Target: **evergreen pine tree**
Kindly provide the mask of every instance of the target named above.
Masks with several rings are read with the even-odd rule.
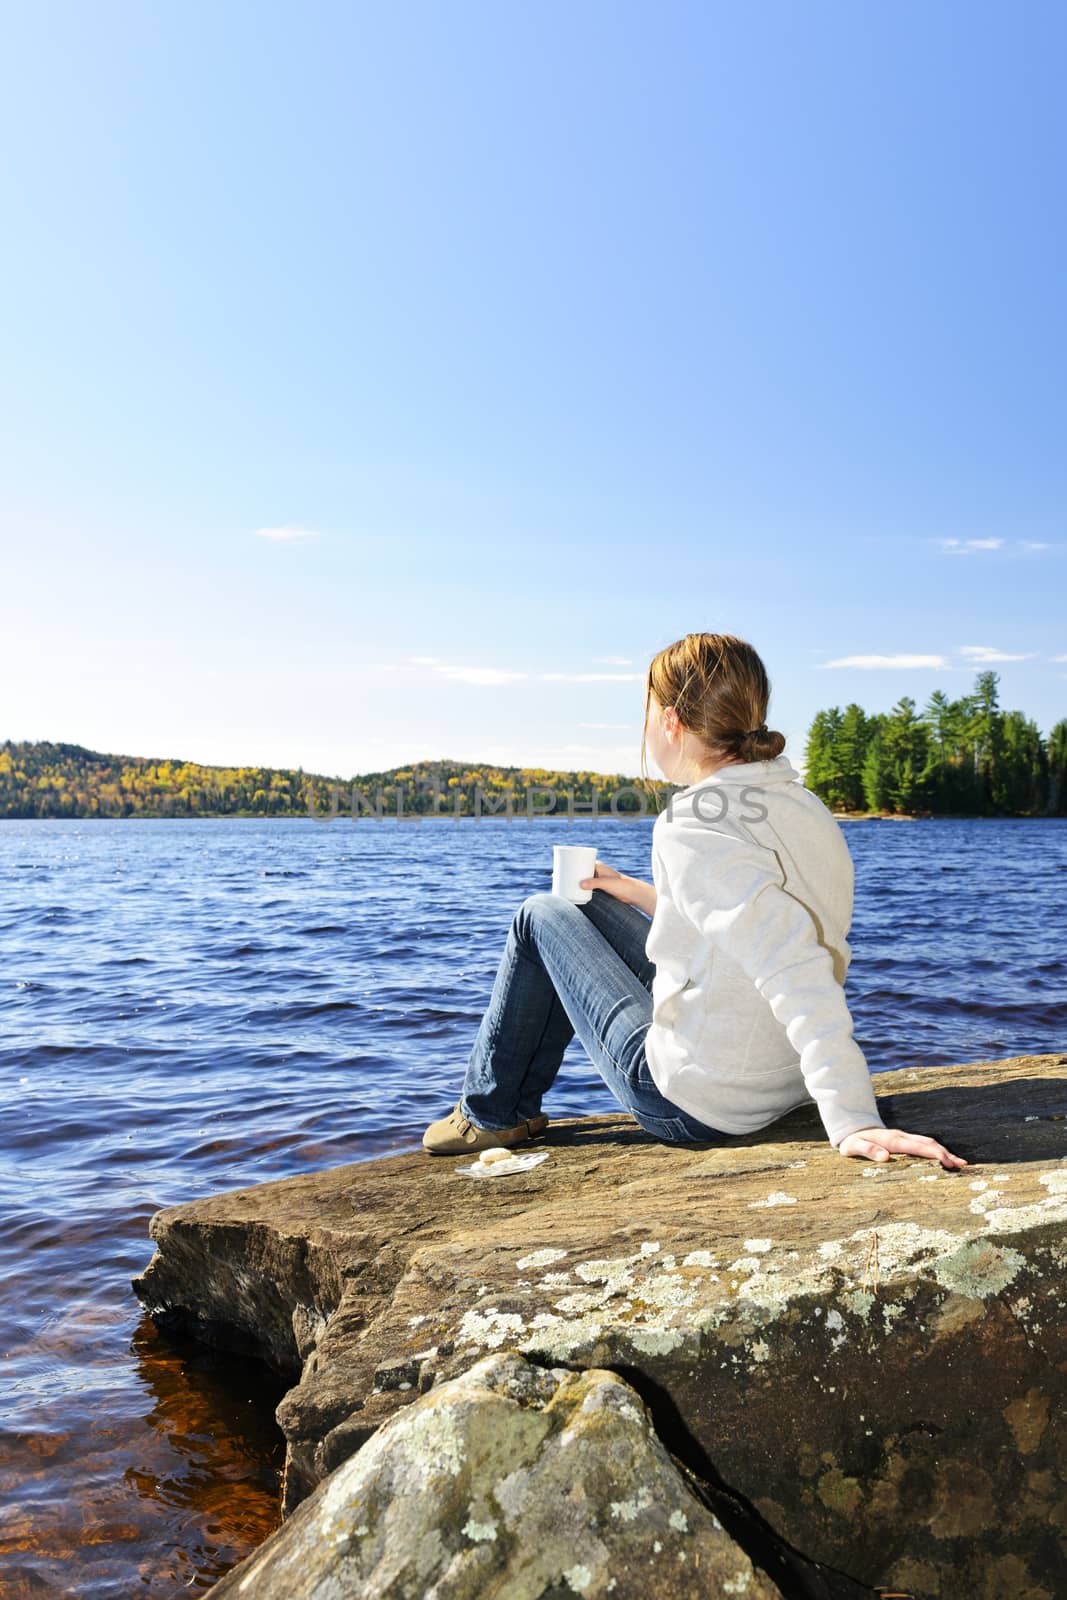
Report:
[[[888,810],[890,789],[890,765],[883,743],[882,734],[880,729],[870,741],[864,761],[863,772],[863,789],[868,808],[877,811]]]

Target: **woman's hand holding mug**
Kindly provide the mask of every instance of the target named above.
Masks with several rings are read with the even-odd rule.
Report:
[[[655,885],[619,871],[596,859],[594,877],[581,879],[581,887],[590,890],[600,890],[623,903],[634,906],[649,918],[654,917],[657,903],[657,893]]]
[[[599,889],[626,903],[633,903],[631,892],[634,881],[631,877],[618,871],[598,859],[595,864],[595,872],[593,877],[580,880],[580,887],[584,889]]]

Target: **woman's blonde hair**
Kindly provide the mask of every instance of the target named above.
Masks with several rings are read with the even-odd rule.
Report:
[[[675,706],[681,724],[706,746],[709,756],[736,757],[745,762],[774,759],[785,749],[786,740],[780,732],[767,729],[765,721],[771,686],[763,663],[753,646],[735,636],[715,633],[690,633],[659,651],[648,667],[645,697],[645,727],[653,694],[660,707]],[[643,731],[641,750],[641,775],[647,784],[646,757],[646,736]]]

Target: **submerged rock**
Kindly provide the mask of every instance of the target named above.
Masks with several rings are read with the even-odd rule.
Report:
[[[749,1600],[780,1600],[781,1591],[732,1541],[715,1516],[687,1486],[653,1429],[646,1409],[631,1387],[610,1371],[535,1367],[515,1352],[491,1354],[389,1418],[359,1452],[336,1469],[264,1545],[210,1591],[221,1600],[248,1592],[258,1600],[333,1600],[340,1595],[388,1595],[391,1600],[532,1600],[569,1594],[593,1600],[652,1600],[658,1597],[737,1595]]]
[[[1067,1591],[1067,1288],[1067,1056],[1044,1056],[879,1074],[874,1082],[885,1123],[932,1134],[971,1162],[958,1172],[912,1156],[878,1164],[841,1156],[828,1145],[813,1105],[727,1147],[683,1150],[656,1143],[624,1115],[552,1123],[543,1142],[550,1159],[523,1174],[475,1181],[455,1172],[458,1161],[414,1152],[236,1190],[158,1212],[149,1226],[158,1251],[135,1289],[157,1321],[263,1356],[295,1379],[277,1414],[288,1441],[283,1510],[287,1516],[390,1417],[495,1352],[515,1352],[544,1367],[613,1369],[647,1402],[663,1445],[706,1486],[710,1506],[747,1551],[786,1551],[793,1563],[789,1582],[765,1559],[786,1594],[848,1593],[847,1581],[922,1596],[1051,1600]]]

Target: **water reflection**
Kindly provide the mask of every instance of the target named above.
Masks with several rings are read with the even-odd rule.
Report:
[[[18,1504],[0,1513],[0,1591],[4,1596],[57,1595],[104,1597],[140,1594],[162,1600],[205,1591],[279,1525],[284,1441],[272,1413],[290,1383],[257,1361],[236,1357],[160,1332],[144,1313],[130,1332],[128,1308],[91,1306],[56,1316],[37,1339],[8,1353],[25,1366],[35,1364],[53,1374],[49,1400],[35,1407],[33,1425],[4,1431],[0,1451],[3,1476],[18,1481]]]

